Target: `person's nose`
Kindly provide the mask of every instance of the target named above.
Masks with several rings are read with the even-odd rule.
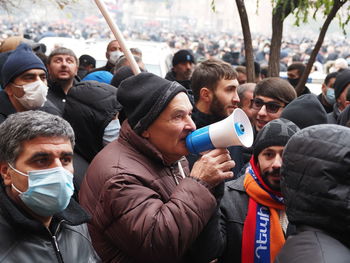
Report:
[[[234,104],[238,104],[240,101],[240,99],[237,92],[238,91],[234,92],[234,94],[232,98],[232,103]]]
[[[276,154],[272,167],[273,169],[277,169],[281,168],[282,164],[282,156],[280,154]]]
[[[196,130],[196,126],[194,122],[191,117],[192,116],[187,116],[186,119],[186,123],[185,128],[188,130],[192,131]]]
[[[258,115],[261,116],[266,116],[267,115],[266,106],[267,105],[263,105],[259,111],[258,110]]]
[[[55,158],[52,163],[50,167],[51,168],[52,168],[61,167],[59,166],[63,167],[63,165],[60,158]]]
[[[192,64],[189,62],[186,63],[186,68],[187,70],[191,70],[192,68]]]

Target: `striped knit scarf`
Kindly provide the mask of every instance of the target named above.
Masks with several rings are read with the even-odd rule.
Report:
[[[244,187],[249,197],[248,212],[244,224],[242,242],[242,263],[262,263],[273,262],[279,251],[282,247],[285,241],[285,239],[282,228],[279,221],[279,215],[277,210],[284,210],[283,199],[278,192],[273,191],[264,183],[254,162],[253,157],[250,161],[251,166],[248,167],[244,182]]]

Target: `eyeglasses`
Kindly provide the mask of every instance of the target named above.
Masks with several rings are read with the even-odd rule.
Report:
[[[257,98],[251,100],[251,107],[255,110],[260,110],[265,104],[266,108],[266,111],[269,113],[277,113],[280,108],[285,107],[275,102],[265,102],[261,99]]]

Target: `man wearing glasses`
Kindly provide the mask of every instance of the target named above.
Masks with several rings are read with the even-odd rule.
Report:
[[[276,77],[271,78],[267,78],[261,81],[257,84],[254,92],[254,96],[251,102],[251,106],[255,114],[253,117],[253,121],[255,129],[258,132],[269,122],[275,119],[279,118],[285,106],[295,99],[297,95],[294,89],[287,81]]]

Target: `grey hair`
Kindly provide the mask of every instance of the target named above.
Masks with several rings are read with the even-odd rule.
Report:
[[[79,61],[77,57],[73,51],[73,50],[63,47],[59,47],[55,49],[49,54],[47,63],[49,66],[54,56],[59,55],[67,55],[73,57],[78,67],[79,65]]]
[[[246,96],[246,92],[251,91],[253,94],[255,89],[256,83],[245,83],[243,84],[238,86],[237,91],[238,95],[240,99],[240,103],[237,105],[242,106],[242,104],[241,104],[243,100]]]
[[[13,165],[22,151],[22,143],[29,140],[39,137],[64,137],[70,140],[73,149],[74,148],[75,140],[74,131],[68,122],[60,117],[55,115],[40,111],[31,111],[33,110],[11,114],[0,126],[0,162],[7,162]]]

